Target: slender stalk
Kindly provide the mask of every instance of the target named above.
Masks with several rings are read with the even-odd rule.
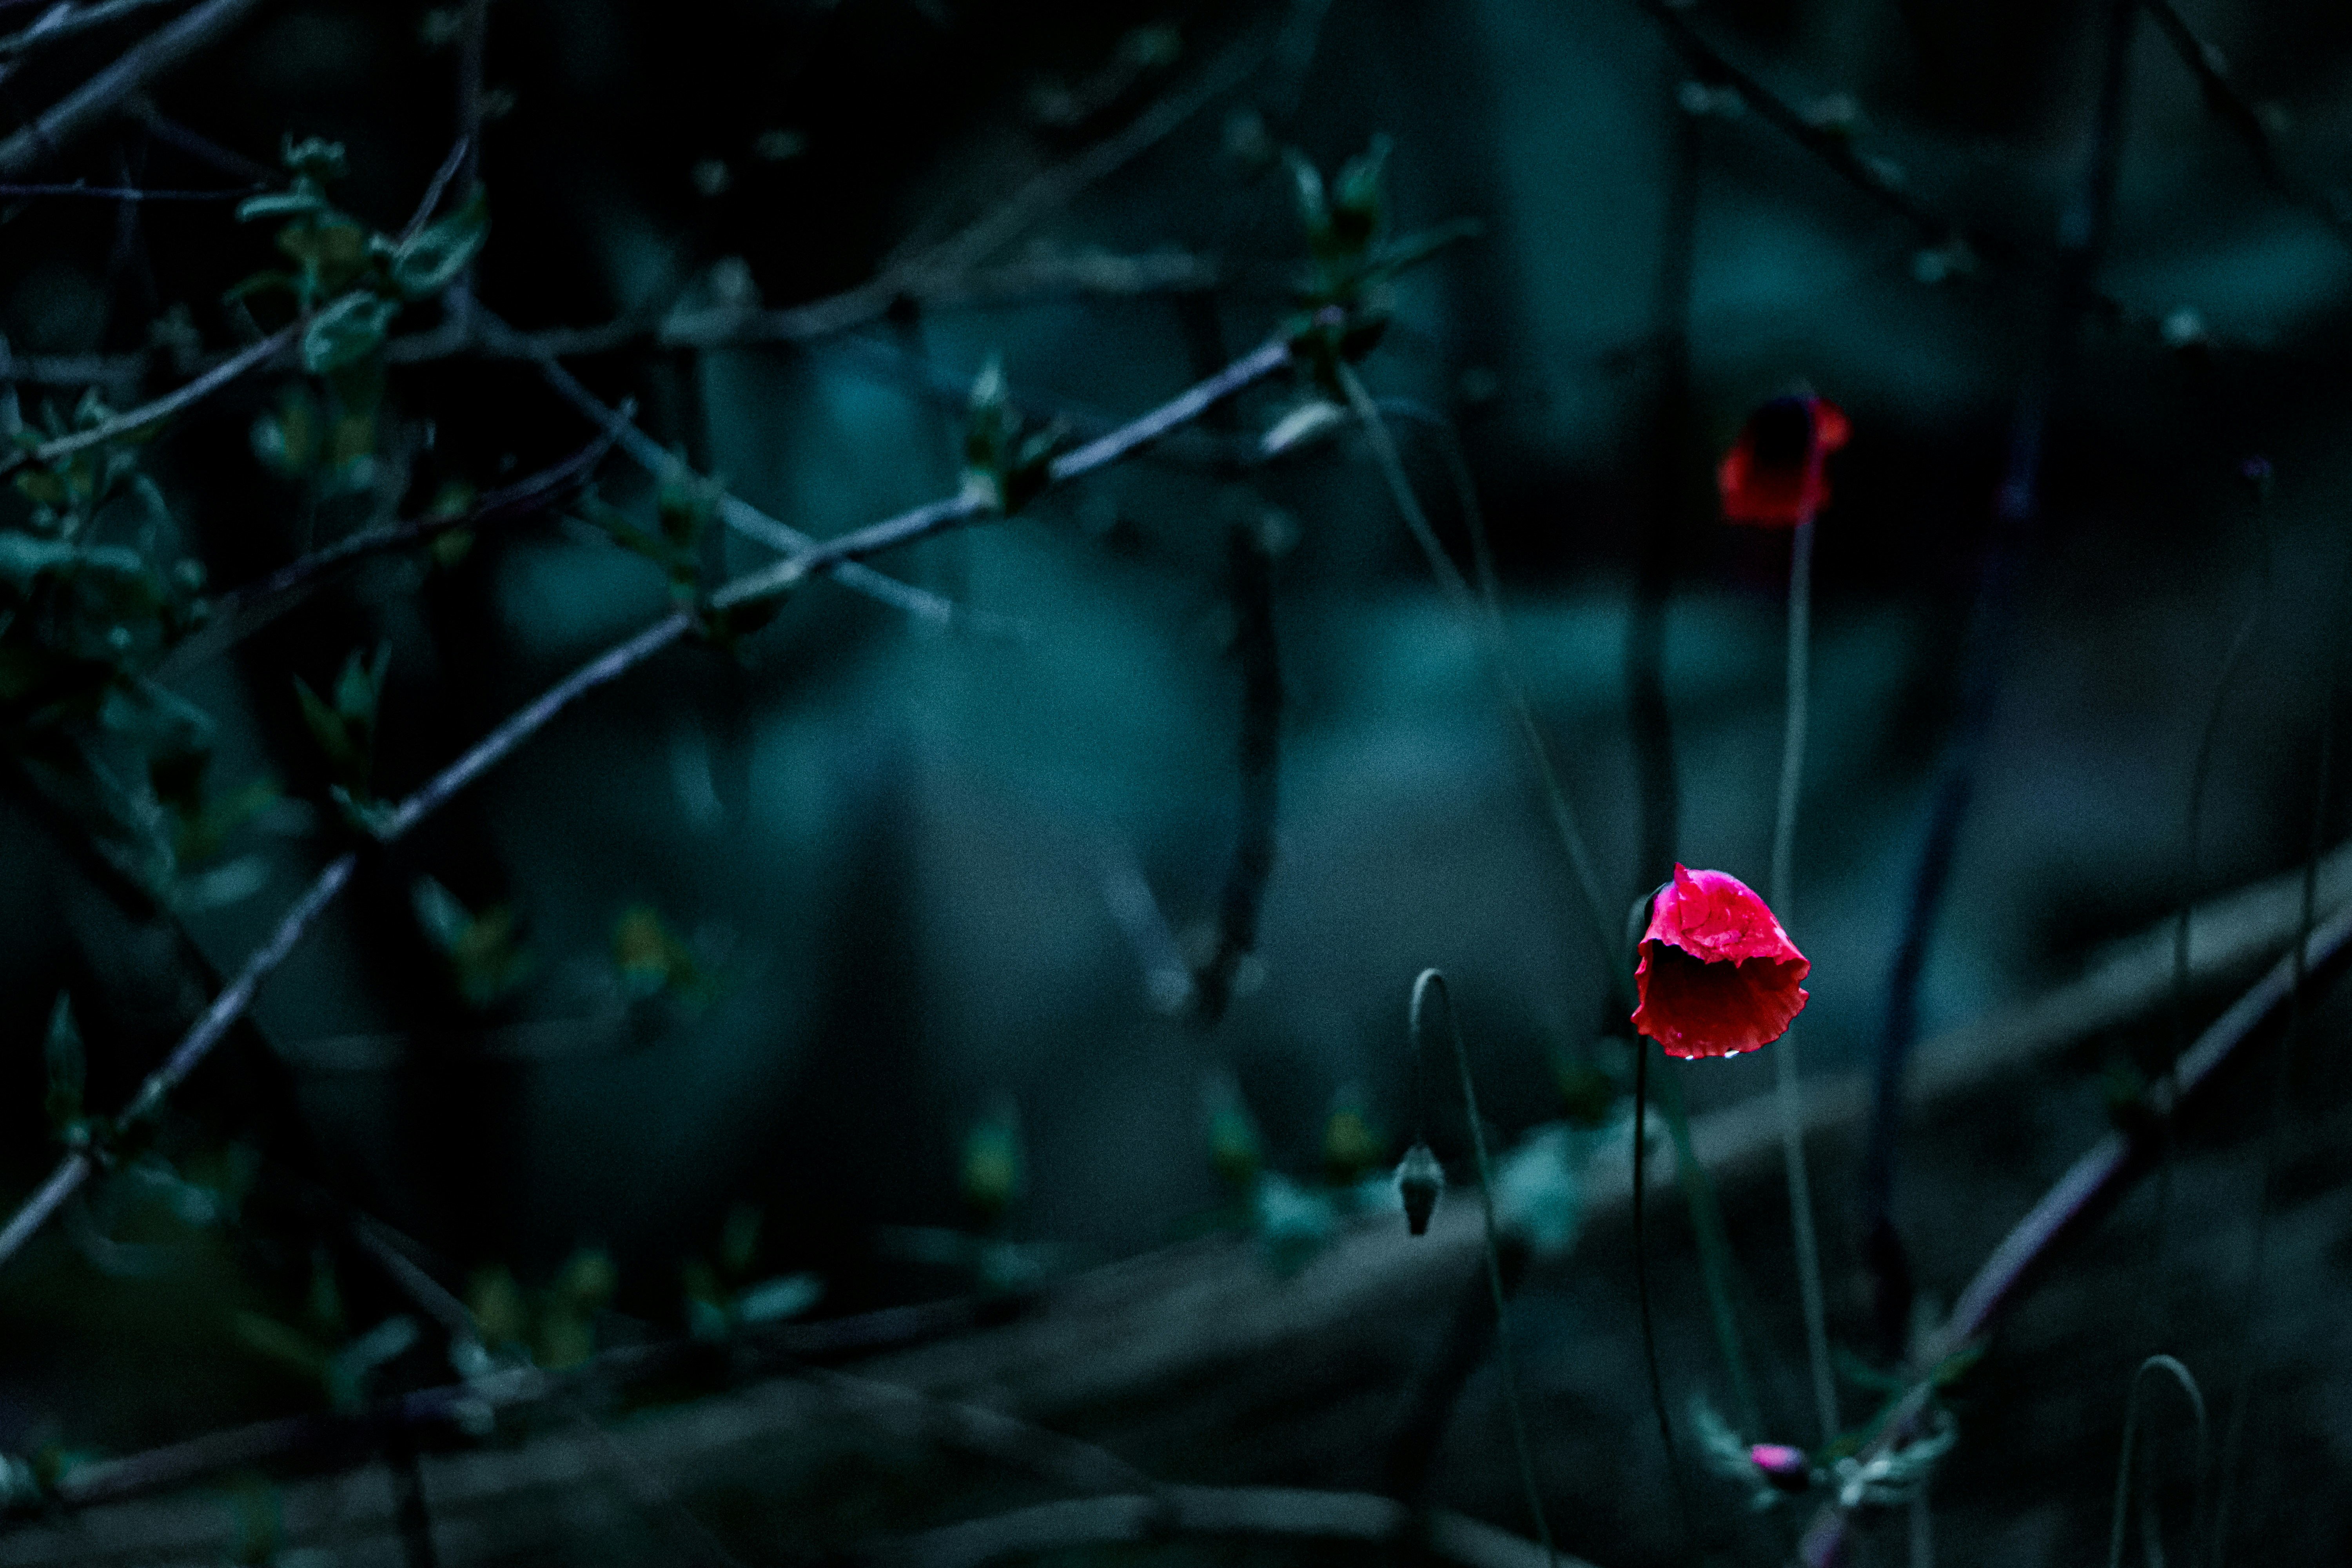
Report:
[[[2199,1548],[2209,1434],[2206,1405],[2198,1381],[2183,1363],[2167,1353],[2148,1356],[2135,1372],[2127,1397],[2126,1414],[2118,1461],[2107,1568],[2122,1568],[2128,1510],[2127,1506],[2144,1384],[2151,1372],[2161,1372],[2172,1377],[2190,1403],[2196,1434],[2189,1563],[2194,1568],[2200,1554]],[[2151,1532],[2157,1523],[2152,1511],[2143,1523],[2144,1543],[2152,1563],[2161,1562],[2160,1543]]]
[[[1496,1318],[1496,1351],[1518,1469],[1527,1502],[1548,1563],[1557,1563],[1557,1555],[1537,1479],[1521,1399],[1507,1313],[1507,1299],[1497,1246],[1498,1226],[1494,1202],[1494,1178],[1460,1023],[1442,973],[1433,968],[1420,973],[1412,989],[1409,1023],[1417,1058],[1424,1049],[1428,996],[1433,990],[1442,998],[1463,1096],[1478,1178],[1484,1230],[1484,1260]]]
[[[1791,1027],[1774,1046],[1776,1089],[1811,1385],[1822,1443],[1833,1441],[1841,1427],[1827,1334],[1825,1300],[1805,1146],[1797,1029]],[[1790,916],[1794,839],[1808,729],[1811,584],[1816,520],[1810,510],[1799,521],[1792,538],[1788,613],[1785,730],[1769,872],[1770,904],[1785,925]],[[1809,457],[1808,495],[1816,491],[1822,456],[1816,446]]]
[[[1589,918],[1588,926],[1621,1017],[1630,1018],[1636,1005],[1632,973],[1620,949],[1622,933],[1601,900],[1597,872],[1539,725],[1518,677],[1496,600],[1489,600],[1485,616],[1460,570],[1446,554],[1415,495],[1384,418],[1351,366],[1339,364],[1340,384],[1363,427],[1391,498],[1477,647],[1536,766],[1553,826],[1570,863]],[[1660,1106],[1677,1150],[1677,1175],[1685,1194],[1701,1251],[1702,1271],[1718,1342],[1747,1419],[1753,1425],[1755,1403],[1731,1299],[1731,1253],[1708,1178],[1691,1146],[1687,1115],[1676,1080],[1668,1076]]]
[[[1664,1389],[1649,1285],[1644,1211],[1646,1193],[1645,1173],[1647,1134],[1646,1121],[1650,1041],[1637,1035],[1633,1039],[1634,1063],[1632,1165],[1631,1220],[1638,1317],[1653,1411],[1666,1461],[1686,1551],[1696,1555],[1696,1527],[1685,1474]]]
[[[2183,829],[2180,905],[2175,927],[2172,950],[2171,1046],[2166,1066],[2167,1082],[2175,1079],[2179,1055],[2187,1047],[2191,976],[2190,941],[2204,801],[2226,700],[2267,613],[2272,570],[2272,551],[2267,510],[2256,513],[2262,526],[2257,591],[2230,643],[2203,722],[2193,763]],[[2165,1263],[2173,1176],[2174,1132],[2168,1119],[2158,1125],[2165,1144],[2158,1173],[2146,1298],[2152,1321],[2161,1325],[2165,1297]]]
[[[2112,1131],[2079,1157],[2003,1238],[1975,1273],[1916,1361],[1926,1371],[1879,1423],[1876,1435],[1855,1454],[1865,1464],[1907,1440],[1936,1390],[1934,1372],[1952,1356],[1977,1343],[2046,1268],[2064,1244],[2086,1232],[2115,1205],[2136,1178],[2152,1167],[2159,1152],[2158,1134],[2147,1126]],[[2153,1091],[2158,1117],[2179,1115],[2247,1043],[2294,1008],[2298,994],[2335,978],[2352,963],[2352,907],[2341,908],[2278,962],[2212,1024],[2181,1058],[2176,1079]],[[1824,1506],[1807,1529],[1800,1556],[1811,1568],[1837,1562],[1845,1534],[1848,1510],[1834,1503]]]
[[[2042,353],[2021,386],[2012,415],[2004,473],[1994,503],[1994,535],[1981,566],[1963,659],[1958,710],[1932,794],[1928,827],[1915,870],[1909,905],[1890,969],[1877,1059],[1874,1116],[1865,1144],[1862,1200],[1864,1251],[1877,1277],[1874,1315],[1883,1355],[1899,1360],[1908,1325],[1910,1289],[1907,1263],[1892,1213],[1902,1075],[1917,1030],[1917,993],[1958,838],[1968,813],[2000,691],[2026,552],[2039,520],[2041,477],[2053,410],[2072,379],[2083,320],[2097,298],[2093,285],[2107,238],[2123,147],[2132,33],[2140,0],[2106,0],[2104,61],[2083,176],[2059,221],[2059,274]]]
[[[1633,1008],[1630,978],[1624,974],[1615,920],[1609,915],[1591,854],[1493,616],[1482,615],[1467,582],[1442,545],[1414,492],[1386,421],[1352,367],[1343,361],[1337,366],[1341,387],[1363,428],[1391,499],[1445,593],[1472,634],[1536,764],[1546,801],[1590,920],[1590,932],[1629,1016]]]
[[[1667,612],[1673,591],[1684,511],[1685,443],[1690,399],[1689,326],[1692,309],[1703,128],[1700,118],[1683,110],[1676,98],[1683,73],[1670,68],[1665,84],[1670,142],[1652,321],[1656,357],[1656,388],[1651,420],[1647,513],[1638,540],[1634,587],[1628,611],[1623,655],[1627,708],[1634,750],[1641,816],[1638,881],[1655,886],[1669,876],[1679,835],[1680,785],[1664,678]]]
[[[2244,1286],[2239,1314],[2239,1378],[2232,1394],[2220,1463],[2211,1556],[2215,1568],[2227,1568],[2231,1506],[2252,1393],[2260,1365],[2255,1345],[2280,1141],[2286,1116],[2288,1090],[2307,1011],[2308,949],[2316,912],[2317,874],[2330,800],[2332,756],[2347,628],[2346,616],[2336,614],[2327,652],[2327,677],[2321,711],[2309,846],[2304,865],[2297,940],[2290,955],[2292,965],[2287,1028],[2275,1066],[2263,1136],[2262,1169]],[[2352,558],[2348,558],[2331,604],[2339,605],[2352,589]]]

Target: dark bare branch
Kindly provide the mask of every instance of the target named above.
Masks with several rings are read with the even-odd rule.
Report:
[[[0,179],[18,177],[105,121],[150,81],[175,68],[232,31],[257,10],[263,0],[207,0],[139,43],[71,94],[0,143]]]

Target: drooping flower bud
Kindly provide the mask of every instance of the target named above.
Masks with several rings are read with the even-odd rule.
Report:
[[[1757,1049],[1784,1034],[1809,997],[1800,984],[1811,968],[1763,900],[1736,879],[1718,870],[1692,871],[1677,864],[1673,879],[1654,898],[1651,922],[1640,943],[1636,983],[1640,1005],[1631,1020],[1636,1030],[1658,1041],[1667,1055],[1686,1058],[1729,1056]]]
[[[1779,397],[1753,412],[1733,447],[1718,466],[1717,479],[1725,519],[1734,523],[1793,527],[1828,505],[1831,490],[1824,470],[1827,458],[1846,445],[1850,435],[1849,422],[1836,406],[1815,396]]]
[[[1407,1152],[1396,1170],[1395,1183],[1412,1236],[1423,1236],[1445,1184],[1442,1166],[1425,1142],[1416,1142]]]

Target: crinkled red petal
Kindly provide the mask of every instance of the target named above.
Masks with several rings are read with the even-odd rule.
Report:
[[[1640,1033],[1657,1041],[1668,1055],[1685,1058],[1727,1057],[1757,1049],[1783,1036],[1810,996],[1799,983],[1808,968],[1803,960],[1783,961],[1761,957],[1712,963],[1664,942],[1644,941],[1637,982],[1641,1001],[1632,1021]]]

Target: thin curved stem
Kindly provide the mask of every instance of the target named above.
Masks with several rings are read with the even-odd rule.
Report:
[[[2307,1011],[2308,951],[2316,916],[2317,877],[2331,791],[2334,737],[2347,629],[2347,618],[2338,613],[2328,642],[2326,685],[2321,710],[2310,838],[2304,867],[2297,938],[2293,950],[2286,1027],[2275,1067],[2263,1137],[2262,1171],[2242,1299],[2238,1317],[2240,1346],[2238,1384],[2233,1390],[2220,1463],[2211,1557],[2216,1568],[2225,1568],[2235,1481],[2258,1365],[2255,1344],[2280,1139],[2286,1116],[2288,1089]],[[2332,604],[2340,605],[2352,588],[2352,559],[2348,557]]]
[[[1604,903],[1591,854],[1520,680],[1498,610],[1481,617],[1477,600],[1457,565],[1446,554],[1419,502],[1384,417],[1351,365],[1338,364],[1339,383],[1363,428],[1395,505],[1471,635],[1538,770],[1555,830],[1567,855],[1589,917],[1589,929],[1621,1016],[1630,1018],[1636,1005],[1632,969],[1623,957],[1617,921]],[[1691,1144],[1688,1121],[1676,1081],[1670,1076],[1660,1103],[1677,1152],[1677,1174],[1691,1213],[1716,1335],[1747,1420],[1754,1425],[1755,1400],[1738,1330],[1730,1281],[1734,1265],[1711,1184]]]
[[[2261,547],[2256,593],[2229,645],[2202,726],[2193,764],[2183,833],[2180,904],[2173,939],[2171,1047],[2166,1067],[2166,1080],[2177,1096],[2178,1062],[2188,1043],[2188,1022],[2191,979],[2190,950],[2193,901],[2196,896],[2204,800],[2227,697],[2267,614],[2273,562],[2267,510],[2257,510]],[[2173,1133],[2168,1118],[2158,1124],[2164,1142],[2158,1178],[2147,1298],[2151,1314],[2160,1323],[2164,1299],[2163,1285],[2173,1173]]]
[[[1608,911],[1591,854],[1497,627],[1490,617],[1481,616],[1477,600],[1461,571],[1445,552],[1415,494],[1387,423],[1352,366],[1341,360],[1337,368],[1341,387],[1361,426],[1392,500],[1449,600],[1468,626],[1535,763],[1547,804],[1590,920],[1590,932],[1628,1016],[1633,1007],[1630,979],[1616,950],[1616,923]]]
[[[2144,1385],[2150,1372],[2162,1372],[2171,1376],[2186,1395],[2192,1409],[2196,1436],[2190,1541],[2190,1568],[2195,1568],[2204,1496],[2209,1431],[2207,1407],[2198,1381],[2183,1363],[2168,1354],[2155,1354],[2143,1361],[2132,1378],[2118,1461],[2107,1568],[2121,1568],[2126,1529],[2129,1489]],[[2156,1522],[2152,1512],[2143,1522],[2144,1542],[2149,1549],[2151,1563],[2161,1559],[2151,1531]]]
[[[1648,1278],[1645,1217],[1646,1114],[1649,1041],[1637,1034],[1633,1042],[1635,1055],[1633,1123],[1631,1220],[1638,1317],[1653,1412],[1666,1460],[1686,1549],[1696,1553],[1695,1525],[1682,1464],[1663,1384]]]
[[[1841,1426],[1827,1335],[1825,1300],[1805,1146],[1797,1031],[1791,1027],[1774,1047],[1776,1089],[1812,1393],[1822,1443],[1833,1441]],[[1786,718],[1769,872],[1770,904],[1785,924],[1790,917],[1793,847],[1808,731],[1811,583],[1816,519],[1810,510],[1799,520],[1791,542],[1786,659]],[[1814,493],[1822,458],[1817,446],[1809,459],[1808,494]]]
[[[1494,1201],[1494,1178],[1460,1025],[1443,973],[1434,968],[1423,970],[1414,982],[1410,1010],[1410,1029],[1417,1058],[1423,1052],[1428,994],[1433,990],[1443,998],[1454,1057],[1456,1063],[1477,1173],[1484,1226],[1484,1260],[1496,1317],[1496,1351],[1519,1473],[1526,1498],[1547,1562],[1557,1564],[1557,1556],[1536,1475],[1517,1380],[1497,1243],[1498,1229]]]

